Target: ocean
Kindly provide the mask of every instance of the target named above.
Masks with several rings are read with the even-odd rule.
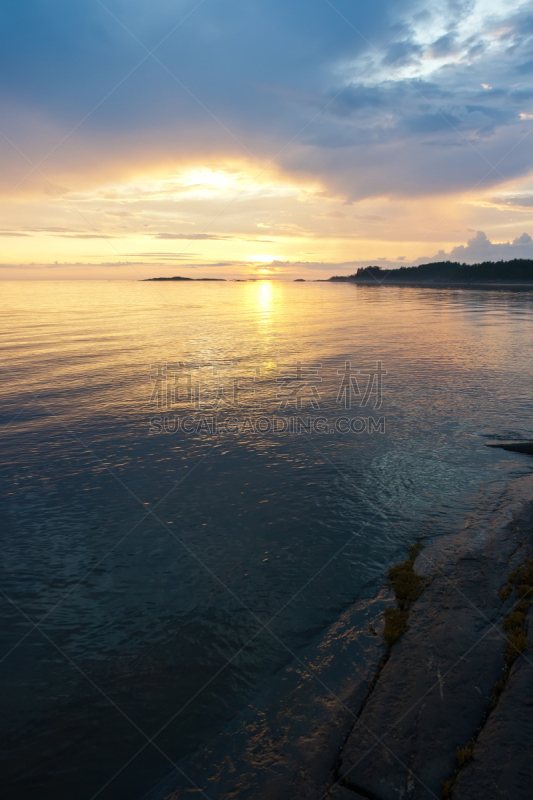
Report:
[[[5,798],[140,800],[180,761],[215,738],[289,662],[314,641],[354,602],[374,595],[383,585],[388,565],[404,557],[414,541],[428,542],[461,530],[515,478],[532,472],[528,457],[484,446],[495,439],[533,438],[533,291],[427,288],[274,281],[224,282],[22,281],[2,283],[2,527],[0,681],[2,689],[2,780]]]

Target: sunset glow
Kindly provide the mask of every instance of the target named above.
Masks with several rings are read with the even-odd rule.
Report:
[[[531,800],[532,656],[533,566],[533,381],[530,366],[533,336],[533,11],[524,0],[7,0],[0,25],[0,206],[2,555],[0,671],[3,800],[399,800]]]
[[[82,28],[73,12],[64,10],[62,26],[51,16],[26,21],[4,47],[17,78],[11,94],[4,96],[1,146],[1,274],[7,278],[140,278],[164,274],[245,277],[268,265],[269,274],[289,278],[344,274],[369,263],[391,267],[444,257],[466,259],[533,256],[532,227],[533,180],[528,156],[533,108],[526,90],[528,41],[522,21],[526,6],[475,0],[453,28],[445,1],[420,14],[408,4],[394,4],[381,12],[324,5],[301,26],[301,15],[284,25],[287,41],[282,55],[271,57],[275,41],[259,31],[278,24],[278,6],[262,9],[263,20],[242,38],[240,24],[213,20],[207,7],[195,9],[156,2],[148,21],[140,8],[81,4]],[[321,37],[320,58],[307,56],[305,41]],[[150,59],[141,50],[146,41],[157,50]],[[68,43],[74,35],[80,47],[74,54]],[[33,25],[40,44],[31,48]]]

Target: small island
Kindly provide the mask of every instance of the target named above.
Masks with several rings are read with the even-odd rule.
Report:
[[[158,277],[147,279],[142,279],[141,283],[142,282],[149,281],[224,281],[227,279],[221,278],[194,278],[178,276],[174,276],[172,277]]]

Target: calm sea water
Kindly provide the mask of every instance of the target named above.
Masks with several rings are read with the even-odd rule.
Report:
[[[532,470],[527,457],[485,447],[487,439],[533,437],[531,350],[533,342],[533,292],[427,289],[274,282],[161,284],[117,282],[2,283],[2,429],[3,479],[1,596],[2,782],[6,798],[135,800],[147,793],[174,762],[212,738],[291,657],[280,641],[297,653],[332,622],[347,605],[379,588],[386,570],[416,539],[444,536],[464,526],[472,511],[484,507],[512,478]],[[320,419],[315,428],[283,431],[293,417]],[[345,433],[351,422],[357,431],[372,417],[382,428]],[[230,418],[231,432],[212,432],[212,417],[222,426]],[[385,370],[380,408],[376,368]],[[261,626],[270,620],[277,639]],[[187,431],[176,429],[185,416]],[[267,430],[274,416],[278,430]]]

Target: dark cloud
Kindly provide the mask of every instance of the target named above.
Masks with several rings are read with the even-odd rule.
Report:
[[[340,15],[326,3],[303,0],[228,0],[194,6],[194,1],[105,0],[111,15],[93,0],[6,0],[0,32],[0,64],[4,77],[0,97],[3,108],[2,129],[36,161],[84,119],[78,131],[55,153],[50,163],[59,172],[90,171],[97,160],[180,160],[185,155],[254,156],[262,163],[272,158],[287,172],[315,176],[351,200],[378,194],[411,195],[467,189],[483,180],[486,164],[499,164],[485,180],[492,183],[520,175],[533,166],[530,148],[514,147],[526,123],[520,114],[531,110],[532,90],[516,76],[530,74],[533,16],[520,8],[504,13],[499,5],[465,36],[475,0],[438,0],[430,6],[420,0],[381,0],[364,4],[335,0]],[[165,66],[148,57],[136,37],[150,50],[169,35],[154,54]],[[437,32],[425,42],[426,29]],[[190,10],[191,15],[173,31]],[[493,87],[484,93],[482,84]]]
[[[383,60],[386,65],[398,67],[410,64],[421,57],[423,50],[421,46],[413,42],[406,41],[396,42],[390,45]]]
[[[436,58],[441,58],[456,52],[458,47],[457,40],[457,32],[450,32],[438,38],[431,46],[431,55]]]
[[[516,66],[516,71],[520,74],[530,74],[533,70],[533,59],[529,60]]]

